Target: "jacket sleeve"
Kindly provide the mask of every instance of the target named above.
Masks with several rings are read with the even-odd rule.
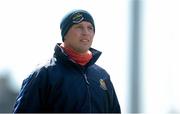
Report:
[[[120,105],[118,99],[116,95],[116,91],[115,90],[112,82],[110,78],[110,75],[104,70],[105,75],[107,76],[105,81],[107,85],[109,97],[110,102],[109,100],[110,103],[109,112],[114,113],[121,113],[121,110]]]
[[[41,68],[32,73],[28,78],[24,80],[20,91],[15,103],[13,111],[15,113],[24,112],[22,113],[33,112],[41,112],[45,111],[46,107],[45,105],[47,94],[47,87],[48,89],[46,82],[47,84],[47,74],[45,68]]]
[[[121,113],[121,110],[119,102],[117,97],[116,94],[114,87],[110,79],[110,76],[106,81],[106,82],[108,89],[109,96],[110,100],[110,111],[108,112],[115,113]]]

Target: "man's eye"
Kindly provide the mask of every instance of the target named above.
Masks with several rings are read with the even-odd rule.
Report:
[[[88,27],[89,30],[94,30],[94,28],[92,27]]]

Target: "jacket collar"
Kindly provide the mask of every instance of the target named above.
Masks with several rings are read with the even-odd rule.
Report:
[[[64,63],[71,64],[77,64],[75,63],[71,60],[68,58],[67,54],[65,54],[63,49],[62,49],[60,45],[61,45],[61,43],[57,43],[54,49],[54,55],[53,56],[58,60],[56,61],[60,61]],[[92,52],[92,56],[93,56],[91,60],[90,59],[89,63],[86,64],[85,67],[88,66],[95,64],[95,63],[98,59],[100,56],[102,52],[99,51],[93,48],[88,49]]]

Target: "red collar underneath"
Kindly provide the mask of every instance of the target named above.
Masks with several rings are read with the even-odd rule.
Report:
[[[91,60],[92,56],[92,52],[88,50],[86,53],[82,54],[79,53],[75,51],[71,48],[63,46],[65,45],[63,44],[59,45],[64,49],[65,52],[69,57],[70,58],[77,63],[83,66],[85,65]]]

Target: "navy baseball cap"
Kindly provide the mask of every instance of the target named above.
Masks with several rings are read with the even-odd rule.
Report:
[[[79,10],[74,10],[66,14],[63,18],[60,24],[61,33],[62,39],[62,41],[64,41],[64,37],[72,25],[80,23],[83,21],[86,21],[91,23],[94,29],[94,33],[95,31],[95,26],[93,18],[90,13],[84,10],[78,9]]]

